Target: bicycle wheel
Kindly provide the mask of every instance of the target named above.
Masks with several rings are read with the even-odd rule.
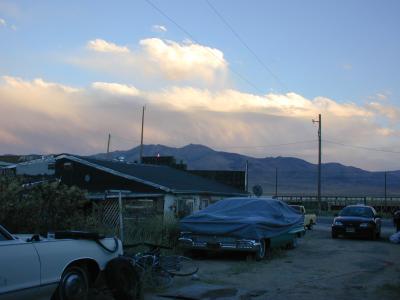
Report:
[[[159,263],[161,268],[170,274],[176,276],[189,276],[195,274],[198,270],[199,268],[195,262],[191,259],[187,257],[176,255],[172,255],[170,256],[160,256],[159,259]]]

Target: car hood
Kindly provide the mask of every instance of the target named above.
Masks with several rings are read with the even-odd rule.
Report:
[[[26,240],[32,238],[32,236],[35,234],[13,234],[14,237],[22,240]]]

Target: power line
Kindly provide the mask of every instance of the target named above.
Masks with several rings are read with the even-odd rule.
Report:
[[[365,150],[370,151],[380,152],[391,153],[400,154],[400,151],[395,151],[382,149],[369,147],[357,145],[353,145],[340,142],[326,140],[322,140],[327,143],[339,145],[343,146],[348,147]]]
[[[211,9],[228,28],[233,34],[242,44],[255,58],[262,67],[283,87],[287,90],[289,90],[287,86],[280,79],[261,59],[249,46],[237,32],[230,24],[215,7],[216,6],[213,6],[209,0],[206,0],[206,2]]]
[[[190,33],[188,31],[169,16],[162,10],[151,1],[149,0],[144,0],[163,16],[176,26],[176,27],[188,36],[195,42],[200,45],[200,42]],[[235,70],[228,66],[229,69],[238,77],[254,89],[261,94],[263,94],[263,91],[245,77]],[[207,47],[208,52],[218,59],[221,60],[221,58],[219,57],[212,51]]]

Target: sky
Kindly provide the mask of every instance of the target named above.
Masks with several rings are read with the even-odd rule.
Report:
[[[170,0],[100,1],[22,1],[0,0],[0,154],[57,153],[93,154],[106,151],[107,137],[111,133],[111,150],[125,150],[139,145],[142,107],[146,105],[144,143],[180,147],[191,143],[206,145],[216,150],[234,152],[256,157],[293,156],[316,164],[318,157],[318,125],[311,122],[322,114],[322,162],[337,162],[370,170],[400,170],[400,38],[400,2],[387,0],[287,1]]]

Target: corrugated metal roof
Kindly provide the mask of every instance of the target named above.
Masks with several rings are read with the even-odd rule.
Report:
[[[106,172],[112,173],[116,175],[120,175],[131,180],[135,180],[152,185],[166,191],[170,191],[174,193],[197,193],[210,194],[233,195],[245,195],[246,193],[235,188],[215,181],[200,177],[184,171],[175,169],[167,166],[131,163],[96,159],[89,157],[67,155],[63,155],[59,157],[64,157],[72,159],[76,158],[82,163],[86,163],[92,167],[96,167]]]

